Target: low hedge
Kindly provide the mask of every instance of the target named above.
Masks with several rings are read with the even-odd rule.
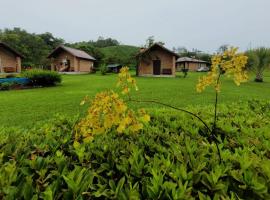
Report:
[[[55,85],[59,83],[61,83],[62,79],[60,74],[54,71],[44,70],[38,69],[34,69],[32,70],[27,70],[22,73],[22,77],[25,77],[31,80],[31,84],[34,86],[51,86]]]
[[[0,199],[131,199],[266,199],[270,199],[270,102],[251,102],[228,106],[221,106],[220,110],[218,125],[220,129],[219,146],[222,158],[222,162],[220,164],[216,146],[207,140],[203,133],[203,127],[199,122],[187,115],[169,110],[154,110],[151,115],[151,124],[138,134],[126,135],[120,135],[113,131],[109,134],[97,135],[91,143],[85,144],[73,143],[75,119],[59,116],[46,124],[38,125],[30,130],[2,129],[0,133]],[[193,110],[209,122],[212,120],[212,109],[207,107]]]

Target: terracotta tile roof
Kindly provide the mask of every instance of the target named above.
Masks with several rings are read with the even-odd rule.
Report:
[[[63,49],[63,50],[68,52],[74,56],[80,58],[81,58],[89,60],[94,60],[92,61],[96,60],[96,59],[84,51],[77,49],[69,47],[62,45],[59,46],[55,49],[53,51],[48,57],[48,58],[53,57],[53,56],[59,49]]]
[[[14,53],[16,55],[22,58],[24,58],[24,56],[20,53],[14,49],[10,47],[10,46],[3,42],[0,42],[0,48],[2,46],[3,47]]]

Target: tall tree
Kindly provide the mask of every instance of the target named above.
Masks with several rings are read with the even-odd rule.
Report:
[[[64,40],[60,38],[57,38],[52,35],[52,33],[47,32],[45,33],[37,35],[40,36],[47,45],[52,49],[53,49],[62,44],[64,44]]]
[[[259,48],[247,51],[248,61],[248,67],[256,71],[256,76],[255,81],[258,82],[263,82],[263,74],[264,70],[270,67],[270,50],[269,48],[261,47]]]

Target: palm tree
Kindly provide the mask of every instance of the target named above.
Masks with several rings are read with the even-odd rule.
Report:
[[[247,52],[248,60],[248,67],[256,71],[256,76],[255,81],[258,82],[263,82],[263,72],[266,68],[270,67],[270,49],[263,47],[261,47],[256,49],[250,50]]]

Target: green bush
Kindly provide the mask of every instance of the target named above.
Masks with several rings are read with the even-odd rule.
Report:
[[[15,83],[3,82],[5,83],[0,83],[0,90],[10,90],[11,86]]]
[[[270,199],[270,102],[263,102],[253,101],[248,103],[240,103],[239,105],[221,106],[218,124],[220,134],[219,137],[222,162],[219,162],[216,146],[212,143],[206,140],[203,134],[203,125],[191,117],[184,114],[167,110],[153,110],[150,125],[138,134],[126,135],[120,135],[114,132],[104,135],[97,135],[90,144],[73,143],[75,120],[60,116],[43,125],[38,125],[30,130],[6,129],[0,129],[0,199],[138,199]],[[212,109],[206,108],[192,109],[208,122],[212,121]]]
[[[25,77],[31,80],[31,84],[34,86],[51,86],[55,85],[59,83],[61,83],[62,80],[61,75],[54,71],[44,70],[38,69],[34,69],[32,70],[28,70],[23,72],[22,77]]]
[[[106,75],[108,71],[108,69],[106,65],[104,64],[100,66],[100,69],[101,75]]]
[[[7,73],[6,78],[14,78],[18,76],[15,74],[8,74]]]

